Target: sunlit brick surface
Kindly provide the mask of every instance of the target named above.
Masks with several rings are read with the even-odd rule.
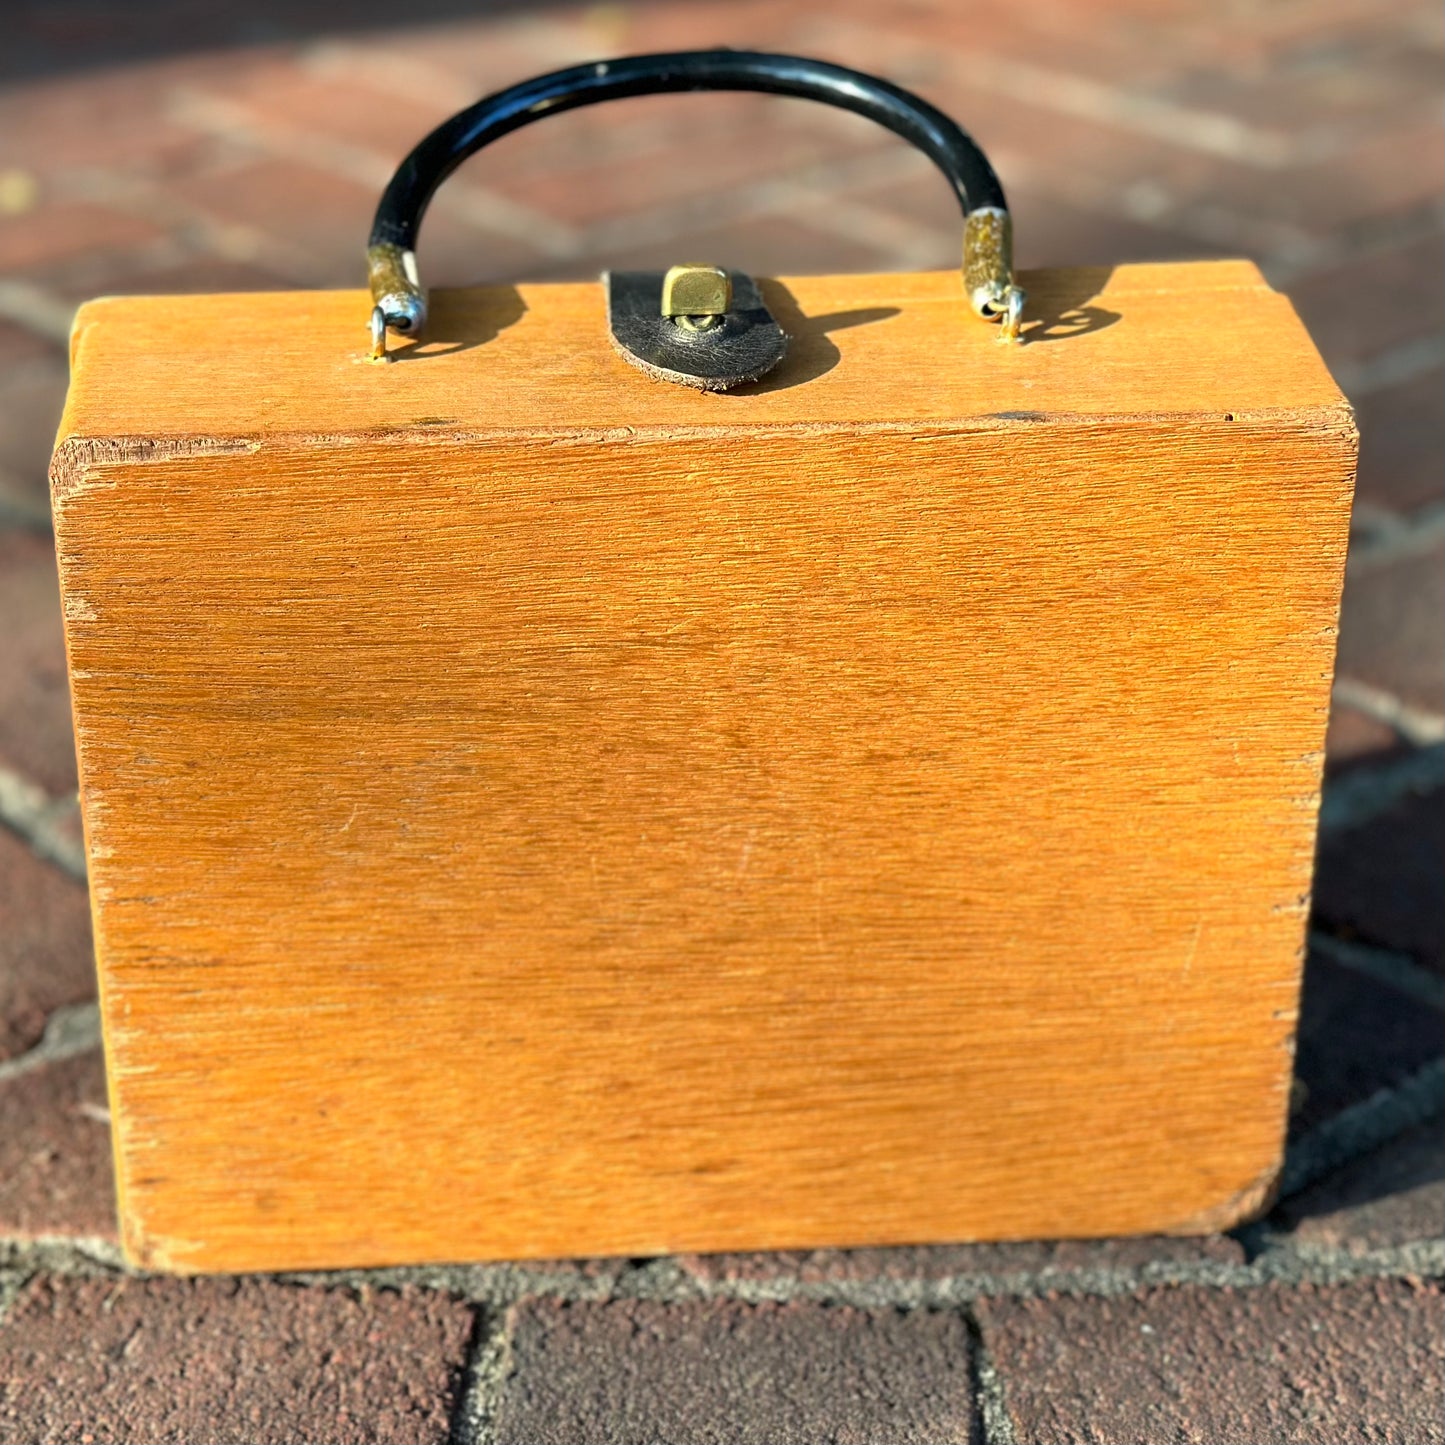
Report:
[[[1445,769],[1445,443],[1440,100],[1445,32],[1438,6],[1411,0],[952,0],[531,5],[331,3],[33,2],[10,9],[0,59],[0,938],[0,1437],[12,1441],[692,1441],[1244,1442],[1444,1439],[1438,1390],[1445,1187],[1436,1143],[1445,1088],[1440,888]],[[65,336],[75,303],[94,294],[357,286],[370,211],[391,168],[425,130],[489,89],[584,58],[721,43],[812,54],[886,74],[952,112],[983,141],[1010,192],[1022,266],[1246,254],[1292,297],[1358,412],[1363,444],[1285,1196],[1269,1220],[1227,1239],[1064,1242],[455,1269],[342,1280],[147,1282],[122,1270],[114,1251],[103,1089],[44,469],[65,389]],[[868,122],[800,102],[731,96],[652,98],[549,119],[471,160],[445,188],[422,229],[421,260],[433,284],[594,276],[605,266],[706,258],[765,274],[955,266],[960,227],[945,186],[918,155]]]

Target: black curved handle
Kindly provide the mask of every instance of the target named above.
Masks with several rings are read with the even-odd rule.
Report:
[[[463,161],[490,142],[544,116],[612,99],[653,93],[712,90],[765,92],[818,100],[866,116],[913,143],[933,160],[953,186],[965,218],[963,273],[970,302],[979,316],[1004,318],[1006,334],[1016,336],[1023,294],[1013,283],[1010,220],[1000,181],[975,141],[949,117],[914,94],[876,77],[827,62],[774,54],[721,49],[628,57],[571,67],[534,78],[487,97],[442,124],[416,146],[394,174],[378,205],[367,253],[375,326],[415,335],[425,324],[426,302],[416,269],[415,248],[422,215],[439,186]]]

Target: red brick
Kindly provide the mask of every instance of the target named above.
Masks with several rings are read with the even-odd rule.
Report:
[[[77,5],[12,7],[16,14],[9,33],[20,63],[14,68],[41,73],[81,68],[88,73],[107,65],[130,71],[122,62],[144,59],[162,68],[156,57],[214,47],[235,47],[255,38],[258,9],[227,6],[199,6],[180,0],[162,0],[141,6]],[[293,14],[304,7],[296,2],[287,7]],[[268,29],[277,29],[274,18]]]
[[[48,1014],[58,1006],[89,1001],[95,994],[88,900],[85,887],[62,875],[54,865],[38,859],[21,839],[0,826],[0,1061],[23,1052],[40,1040]]]
[[[984,59],[992,56],[1029,63],[1047,70],[1118,82],[1122,74],[1138,87],[1165,82],[1179,68],[1182,48],[1179,31],[1189,20],[1188,13],[1173,12],[1172,24],[1147,26],[1137,16],[1119,17],[1117,4],[1106,13],[1095,6],[978,3],[963,7],[938,4],[897,5],[882,12],[871,0],[847,0],[825,7],[832,24],[818,16],[812,28],[814,48],[825,45],[830,58],[893,75],[909,61],[909,51],[941,58],[960,53]]]
[[[1241,24],[1214,27],[1220,41],[1218,52],[1222,58],[1241,64],[1270,62],[1281,52],[1296,47],[1310,49],[1319,46],[1326,37],[1345,47],[1380,31],[1398,33],[1420,43],[1425,42],[1424,25],[1435,21],[1434,15],[1417,0],[1309,0],[1305,4],[1251,5]]]
[[[1367,570],[1351,569],[1346,578],[1337,661],[1338,673],[1376,686],[1417,707],[1438,714],[1445,713],[1445,542],[1437,542],[1433,547],[1400,557],[1389,565],[1373,564]]]
[[[552,262],[546,253],[514,237],[481,227],[468,219],[467,202],[451,186],[445,186],[429,209],[419,235],[418,258],[427,285],[454,286],[495,284],[506,281],[538,279]],[[359,247],[339,284],[358,285],[364,282],[364,254]],[[585,273],[595,280],[598,268],[593,267]]]
[[[102,171],[162,178],[183,167],[207,142],[166,116],[167,92],[157,66],[115,67],[115,55],[107,55],[105,66],[0,88],[0,167],[17,167],[40,177],[43,196],[57,179],[73,173]],[[65,71],[73,64],[73,57],[66,55]]]
[[[49,501],[47,477],[50,456],[64,403],[68,378],[67,360],[61,347],[52,344],[44,348],[26,347],[27,354],[17,359],[0,358],[9,364],[0,365],[0,467],[22,487],[26,498],[49,513]]]
[[[292,57],[279,57],[269,62],[253,64],[236,76],[218,76],[194,90],[201,106],[216,100],[243,112],[248,128],[268,138],[270,149],[305,149],[321,138],[354,150],[374,152],[378,158],[396,165],[425,134],[450,115],[442,99],[424,103],[394,90],[375,88],[366,69],[361,74],[319,73],[301,66]]]
[[[495,191],[569,222],[587,223],[776,174],[782,169],[881,143],[885,133],[869,123],[811,106],[751,94],[700,97],[654,96],[555,117],[496,142],[452,184]],[[212,84],[206,94],[244,108],[251,124],[275,152],[305,157],[314,138],[370,151],[392,165],[449,113],[449,105],[389,96],[368,87],[395,63],[389,55],[363,65],[360,74],[313,73],[286,61],[252,69],[234,84]],[[435,37],[421,49],[439,52],[445,48]],[[507,78],[523,79],[532,72],[524,65]],[[696,164],[700,146],[710,157],[707,167]]]
[[[1026,185],[1060,201],[1087,192],[1102,214],[1124,219],[1126,212],[1121,198],[1126,188],[1149,181],[1168,190],[1175,178],[1206,173],[1218,190],[1235,168],[1216,157],[1194,153],[1104,118],[1062,113],[1041,89],[1001,90],[983,83],[954,53],[934,52],[934,77],[917,85],[918,90],[962,124],[984,148],[1010,194]]]
[[[1421,376],[1356,400],[1356,413],[1362,439],[1357,491],[1360,500],[1408,513],[1429,504],[1445,501],[1445,472],[1440,463],[1445,454],[1445,410],[1439,403],[1445,392],[1445,370],[1435,368]]]
[[[1110,265],[1136,262],[1206,260],[1225,253],[1218,245],[1163,225],[1153,225],[1128,219],[1109,206],[1086,210],[1056,197],[1036,186],[1013,187],[1009,190],[1010,207],[1016,214],[1017,257],[1019,267],[1049,266]]]
[[[540,22],[514,16],[491,18],[488,24],[471,19],[386,31],[376,40],[358,36],[346,37],[344,69],[349,72],[357,67],[353,57],[361,57],[363,74],[392,76],[392,82],[413,98],[435,95],[453,111],[488,93],[547,70],[600,57],[607,48],[607,36],[569,20],[565,14]]]
[[[0,762],[53,793],[73,791],[77,784],[57,575],[52,544],[48,538],[16,531],[0,532],[0,637]]]
[[[83,822],[78,794],[68,793],[57,799],[51,799],[44,807],[43,817],[36,821],[36,834],[30,839],[32,851],[48,861],[47,866],[54,866],[67,876],[84,876],[86,865],[86,851]]]
[[[172,188],[172,194],[199,214],[221,225],[241,228],[230,244],[249,238],[247,269],[287,278],[281,286],[358,286],[364,284],[366,240],[380,190],[290,159],[266,159],[192,178]],[[463,205],[445,189],[425,217],[418,250],[427,283],[439,285],[474,284],[538,273],[539,263],[534,249],[510,238],[484,231],[462,219]]]
[[[1111,1299],[1087,1298],[988,1302],[979,1309],[984,1341],[999,1374],[1018,1445],[1185,1445],[1320,1445],[1324,1442],[1371,1441],[1386,1445],[1418,1445],[1442,1438],[1440,1423],[1445,1417],[1445,1298],[1439,1286],[1391,1280],[1365,1280],[1329,1289],[1273,1285],[1247,1290],[1179,1288]]]
[[[1068,202],[1035,181],[1007,184],[1010,208],[1015,220],[1016,263],[1020,269],[1062,266],[1099,266],[1135,262],[1197,259],[1219,254],[1217,248],[1177,231],[1133,221],[1106,204],[1093,211]],[[931,170],[905,181],[847,194],[848,198],[863,201],[916,223],[921,234],[937,238],[937,256],[929,263],[946,268],[959,264],[962,224],[957,202],[942,176]]]
[[[1326,769],[1332,773],[1349,765],[1388,752],[1398,744],[1397,735],[1390,726],[1350,706],[1335,701],[1331,709],[1326,740]]]
[[[1200,245],[1220,244],[1218,227],[1243,239],[1225,247],[1235,253],[1297,244],[1303,236],[1324,240],[1352,227],[1378,225],[1393,214],[1438,206],[1439,174],[1445,162],[1445,148],[1436,125],[1424,125],[1361,144],[1327,161],[1300,161],[1280,166],[1257,166],[1178,146],[1094,120],[1056,113],[1011,96],[1001,103],[984,100],[977,122],[962,107],[952,107],[984,145],[1008,189],[1025,183],[1064,199],[1096,198],[1100,211],[1128,215],[1128,192],[1142,184],[1161,198],[1161,226],[1170,215],[1209,217],[1209,233],[1200,235]]]
[[[51,451],[65,402],[65,388],[70,376],[64,348],[56,342],[36,341],[0,359],[0,466],[16,473],[34,474],[43,488],[51,462]]]
[[[13,1237],[69,1235],[114,1239],[116,1226],[105,1076],[99,1048],[70,1058],[39,1065],[0,1083],[0,1232]],[[5,1420],[4,1404],[0,1402],[0,1424]]]
[[[0,1328],[0,1438],[66,1442],[237,1445],[421,1445],[445,1442],[473,1326],[471,1309],[442,1295],[411,1290],[358,1292],[297,1287],[262,1281],[40,1277],[25,1287]]]
[[[1172,105],[1181,119],[1191,111],[1250,124],[1275,141],[1353,139],[1373,129],[1393,130],[1411,119],[1433,123],[1433,102],[1413,103],[1406,91],[1434,95],[1429,52],[1379,45],[1352,69],[1347,47],[1332,66],[1319,59],[1318,34],[1309,36],[1315,53],[1268,64],[1228,64],[1224,33],[1242,29],[1233,15],[1230,26],[1216,26],[1202,7],[1173,7],[1142,25],[1110,25],[1091,6],[956,6],[946,17],[935,7],[892,7],[882,23],[876,6],[857,0],[829,7],[829,13],[854,12],[859,19],[819,26],[814,50],[921,87],[1007,161],[1015,152],[1063,177],[1094,171],[1102,199],[1128,184],[1130,176],[1161,175],[1195,162],[1196,199],[1227,199],[1232,173],[1259,173],[1257,166],[1218,161],[1175,142],[1166,130],[1150,136],[1148,119],[1137,99]],[[1048,79],[1014,82],[1005,68],[986,90],[979,76],[993,54],[1043,72],[1104,82],[1098,118],[1080,117],[1051,97]],[[1104,168],[1078,164],[1080,144],[1094,152]],[[1108,117],[1108,87],[1117,91],[1117,118]]]
[[[0,385],[11,373],[29,371],[35,363],[47,363],[63,357],[63,349],[56,340],[39,334],[15,322],[0,319],[0,374]]]
[[[122,257],[114,258],[116,264],[104,281],[103,295],[158,295],[295,289],[292,281],[256,266],[204,255],[198,255],[167,265],[127,265]],[[77,303],[98,294],[94,282],[88,279],[83,286],[69,280],[52,289]]]
[[[1289,1120],[1292,1135],[1297,1136],[1383,1090],[1395,1087],[1440,1056],[1444,1040],[1439,1016],[1407,994],[1313,952],[1307,959],[1297,1037],[1296,1078],[1304,1087],[1302,1103]]]
[[[664,268],[682,257],[705,260],[766,276],[888,270],[889,257],[881,249],[848,237],[815,229],[794,215],[764,215],[726,225],[683,231],[675,236],[611,248],[604,255],[551,264],[548,275],[553,278],[596,279],[603,266],[619,268]]]
[[[1445,919],[1442,915],[1442,882],[1445,878],[1445,790],[1408,795],[1386,814],[1346,833],[1324,839],[1319,852],[1314,893],[1315,914],[1335,934],[1403,952],[1445,974]]]
[[[869,1312],[808,1304],[746,1305],[723,1300],[673,1305],[631,1300],[589,1305],[536,1300],[516,1305],[508,1316],[511,1367],[497,1405],[489,1437],[498,1445],[630,1445],[640,1441],[685,1440],[691,1445],[815,1445],[824,1439],[842,1445],[941,1444],[978,1441],[968,1336],[962,1317],[949,1312]]]
[[[1442,264],[1440,237],[1434,236],[1352,260],[1289,288],[1290,298],[1329,364],[1369,359],[1393,347],[1433,333],[1445,326],[1445,268]]]
[[[622,103],[559,114],[523,128],[497,140],[467,162],[448,185],[474,186],[483,191],[511,193],[511,187],[536,181],[545,184],[547,178],[565,169],[615,167],[640,151],[656,121],[640,129],[636,123],[633,102]],[[670,123],[685,124],[687,120],[675,112],[678,97],[653,97],[635,102],[648,107],[661,104]],[[730,97],[716,97],[726,106]],[[527,78],[524,72],[514,78]]]
[[[1262,216],[1293,225],[1312,235],[1324,238],[1351,226],[1377,221],[1398,212],[1438,205],[1441,172],[1445,167],[1445,133],[1433,118],[1358,142],[1347,150],[1316,161],[1277,168],[1234,168],[1221,186],[1219,174],[1197,169],[1191,180],[1176,187],[1179,198],[1203,205],[1221,205],[1247,216]]]
[[[1403,117],[1428,115],[1436,109],[1441,78],[1438,56],[1381,26],[1344,41],[1317,32],[1291,51],[1276,51],[1268,65],[1194,68],[1167,87],[1168,98],[1179,105],[1234,117],[1254,126],[1273,128],[1327,143],[1397,127]]]
[[[764,95],[637,97],[613,109],[572,113],[544,123],[560,135],[575,138],[567,158],[492,177],[486,169],[490,154],[478,163],[477,178],[499,185],[508,196],[569,225],[585,226],[634,213],[664,210],[707,195],[722,199],[753,184],[879,149],[888,143],[887,132],[861,118],[841,116],[801,102]],[[626,119],[626,143],[610,145],[606,158],[596,156],[596,138]],[[502,140],[496,150],[520,151],[526,142],[521,134]]]
[[[0,469],[0,528],[16,527],[41,533],[46,532],[50,526],[49,511],[34,494],[33,485],[27,485]]]
[[[1378,140],[1357,140],[1338,157],[1270,166],[1185,147],[1124,120],[1063,113],[1049,103],[1045,86],[1003,94],[981,85],[972,73],[946,74],[951,61],[947,53],[939,57],[946,76],[920,88],[973,132],[992,159],[1012,198],[1028,187],[1057,202],[1089,207],[1128,230],[1130,194],[1142,185],[1159,196],[1163,209],[1155,225],[1165,237],[1197,212],[1209,218],[1208,228],[1196,233],[1201,220],[1192,217],[1165,256],[1239,251],[1245,242],[1228,242],[1229,232],[1272,246],[1298,241],[1301,234],[1325,238],[1346,226],[1437,203],[1442,148],[1432,123],[1413,125]]]
[[[149,221],[111,208],[88,202],[56,202],[19,216],[8,217],[0,231],[0,271],[39,272],[79,255],[133,247],[163,238],[165,232]]]
[[[1301,1194],[1284,1202],[1271,1221],[1276,1227],[1292,1231],[1294,1244],[1355,1254],[1445,1237],[1445,1135],[1436,1121],[1409,1131],[1378,1150],[1355,1160]]]
[[[1042,1279],[1087,1273],[1109,1273],[1208,1264],[1243,1265],[1244,1251],[1236,1241],[1222,1235],[1199,1238],[1149,1237],[1091,1240],[1075,1240],[682,1256],[677,1262],[693,1277],[708,1285],[866,1287],[882,1284],[933,1284],[956,1278],[1022,1276]]]
[[[611,38],[619,53],[710,48],[721,46],[756,49],[777,49],[789,53],[809,53],[807,32],[815,12],[800,4],[781,4],[774,0],[699,0],[683,5],[666,1],[631,5],[621,14],[619,26]]]
[[[255,234],[254,253],[234,258],[295,278],[293,284],[355,284],[364,271],[364,247],[380,190],[312,166],[287,159],[262,159],[186,178],[169,188],[169,195],[208,220]],[[267,238],[278,244],[268,250]]]
[[[767,159],[736,155],[737,150],[756,149],[761,135],[765,146],[786,142],[789,134],[811,141],[816,153],[840,154],[859,148],[888,143],[887,132],[863,119],[809,102],[742,93],[649,95],[564,113],[509,134],[487,148],[461,172],[463,180],[521,197],[532,187],[553,188],[556,176],[571,174],[566,186],[606,191],[613,184],[627,186],[656,206],[666,202],[672,183],[694,187],[697,175],[710,172],[696,163],[701,155],[725,168],[769,165]],[[678,163],[686,163],[688,175],[672,175]],[[671,157],[671,167],[662,168],[663,156]]]

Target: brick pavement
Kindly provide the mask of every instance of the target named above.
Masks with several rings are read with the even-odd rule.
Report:
[[[43,5],[21,3],[0,58],[0,880],[0,1440],[13,1441],[839,1441],[1119,1442],[1445,1441],[1440,1282],[1445,1275],[1442,838],[1445,785],[1445,510],[1439,101],[1445,33],[1437,6],[1401,0],[981,0],[972,4],[799,0],[516,7],[423,0],[406,7],[319,3]],[[43,477],[65,385],[65,334],[75,301],[99,292],[354,285],[371,204],[396,158],[426,127],[488,88],[583,57],[720,42],[799,51],[873,68],[921,91],[972,126],[996,162],[1018,213],[1022,265],[1249,254],[1293,297],[1359,412],[1363,443],[1288,1159],[1281,1199],[1267,1220],[1214,1239],[1071,1242],[419,1270],[240,1281],[146,1281],[118,1264],[60,629]],[[954,265],[958,229],[946,195],[916,156],[864,122],[815,107],[756,97],[681,97],[561,117],[504,141],[453,179],[427,224],[422,254],[434,283],[593,275],[604,265],[711,255],[761,272]],[[685,157],[698,142],[716,145],[719,184],[702,186]]]

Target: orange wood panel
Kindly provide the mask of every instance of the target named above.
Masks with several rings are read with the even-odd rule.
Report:
[[[811,277],[771,286],[796,345],[783,371],[750,392],[710,397],[648,381],[610,350],[596,286],[441,293],[427,344],[392,366],[367,364],[361,293],[99,301],[82,312],[53,482],[125,1237],[132,1259],[158,1269],[232,1269],[1214,1229],[1260,1206],[1279,1166],[1355,443],[1352,417],[1290,309],[1244,262],[1035,275],[1032,339],[1011,349],[964,313],[956,276]]]

